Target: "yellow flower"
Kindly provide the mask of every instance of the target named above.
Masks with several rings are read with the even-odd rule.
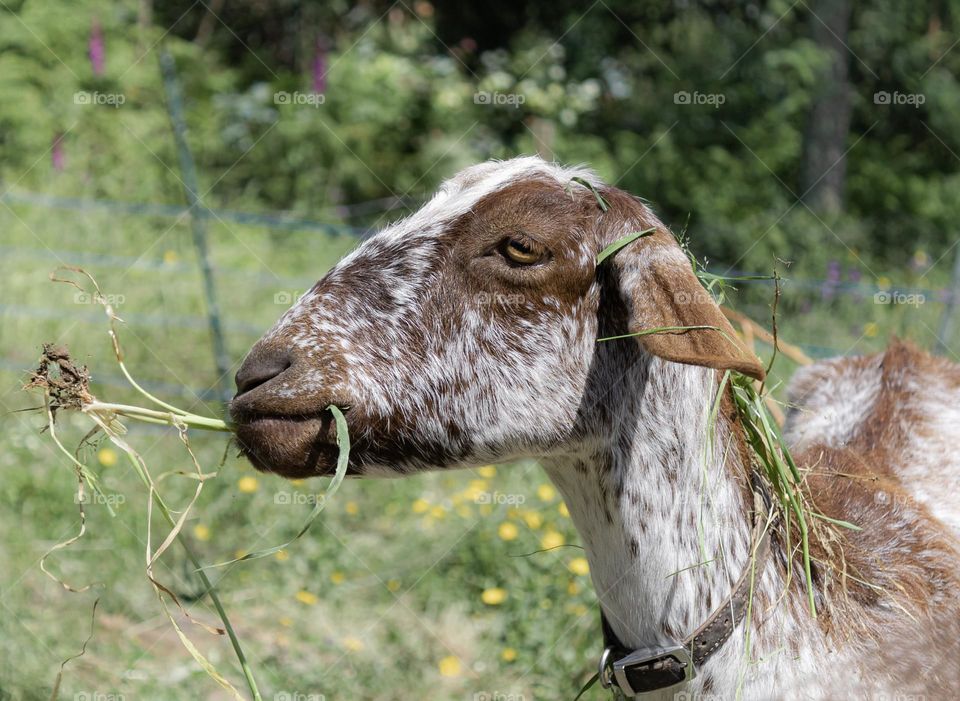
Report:
[[[394,593],[398,591],[401,586],[401,582],[396,579],[389,579],[386,584],[388,590]]]
[[[429,514],[436,519],[440,519],[444,517],[446,513],[446,509],[441,505],[437,505],[432,508]]]
[[[556,491],[550,484],[541,484],[537,489],[537,494],[540,500],[546,502],[552,501],[556,496]]]
[[[349,651],[354,652],[358,652],[364,650],[364,643],[360,639],[350,636],[352,637],[347,637],[342,640],[343,646]]]
[[[412,507],[413,512],[419,514],[426,513],[430,508],[429,504],[425,499],[419,498],[413,502]]]
[[[512,522],[503,522],[498,529],[498,534],[501,539],[507,541],[514,540],[518,535],[518,529]]]
[[[287,616],[284,616],[279,619],[280,624],[285,627],[291,627],[293,624],[293,619]]]
[[[575,596],[580,592],[580,587],[576,581],[570,581],[567,588],[568,595]]]
[[[576,616],[581,617],[585,616],[588,612],[587,608],[581,604],[576,604],[567,607],[567,611]]]
[[[481,477],[489,479],[494,477],[497,473],[496,467],[492,465],[489,465],[478,468],[478,472]]]
[[[876,285],[880,288],[886,290],[891,286],[891,281],[889,277],[885,276],[881,276],[877,278]]]
[[[879,329],[878,324],[874,322],[869,322],[863,326],[863,333],[865,337],[872,338],[878,335]]]
[[[491,504],[481,504],[479,508],[479,513],[483,516],[488,516],[493,513],[493,508]]]
[[[285,561],[289,559],[289,553],[285,550],[280,550],[275,553],[276,559],[280,561]]]
[[[295,598],[300,602],[307,605],[313,605],[317,604],[319,600],[316,595],[308,591],[304,590],[301,590],[296,593]]]
[[[548,530],[541,539],[541,545],[543,549],[552,549],[565,544],[565,540],[562,534],[554,530]]]
[[[238,485],[239,490],[244,493],[252,493],[257,491],[258,487],[258,482],[256,478],[251,476],[245,476],[239,480]]]
[[[481,596],[483,603],[490,605],[498,605],[502,603],[507,599],[508,595],[507,591],[505,589],[497,587],[492,587],[484,590]]]
[[[470,501],[476,502],[488,492],[488,485],[486,481],[482,479],[474,479],[469,482],[467,489],[463,492],[466,499]]]
[[[334,584],[342,584],[345,580],[345,576],[342,572],[338,571],[334,571],[330,576],[330,581]]]
[[[358,504],[354,501],[348,501],[345,506],[345,510],[348,515],[354,516],[358,514],[359,510]]]
[[[501,655],[501,659],[506,662],[510,662],[514,661],[517,657],[517,653],[515,649],[508,647],[502,650]]]
[[[211,533],[209,527],[203,524],[198,524],[193,527],[193,534],[196,539],[200,541],[209,541]]]
[[[179,257],[176,251],[171,249],[166,249],[163,254],[163,263],[170,265],[174,264],[178,261]]]
[[[99,450],[97,454],[98,461],[105,467],[110,467],[116,464],[117,460],[117,453],[111,447],[104,447]]]
[[[541,527],[542,523],[542,517],[537,512],[525,512],[523,515],[523,519],[529,528],[535,530]]]
[[[567,518],[570,516],[569,511],[565,502],[561,502],[558,506],[558,511],[562,517]]]
[[[589,574],[589,565],[587,559],[583,557],[578,557],[571,560],[568,565],[569,570],[574,574],[584,576]]]
[[[448,656],[440,659],[438,666],[441,675],[445,677],[455,677],[459,675],[461,671],[461,667],[460,660],[454,656]]]

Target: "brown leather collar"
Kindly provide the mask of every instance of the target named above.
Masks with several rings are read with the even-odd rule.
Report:
[[[664,689],[683,683],[695,677],[695,670],[723,645],[743,619],[748,606],[754,573],[760,573],[769,550],[771,499],[761,477],[754,472],[751,479],[754,496],[753,520],[754,524],[751,539],[753,555],[728,596],[693,633],[672,647],[656,647],[634,650],[623,645],[616,636],[601,608],[601,619],[605,649],[600,665],[600,682],[605,687],[616,686],[628,698],[640,693]]]

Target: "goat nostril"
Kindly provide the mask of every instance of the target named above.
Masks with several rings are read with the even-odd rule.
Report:
[[[236,374],[235,381],[237,388],[237,396],[247,392],[259,386],[280,375],[292,365],[290,354],[286,352],[279,353],[260,353],[252,354],[245,360]]]

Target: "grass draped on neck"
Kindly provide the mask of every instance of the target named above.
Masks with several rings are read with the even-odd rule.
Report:
[[[803,569],[803,577],[810,612],[813,617],[817,616],[811,557],[811,536],[825,545],[836,539],[829,529],[837,527],[859,530],[854,524],[831,518],[817,511],[812,503],[803,473],[794,460],[778,425],[765,404],[771,392],[765,385],[739,372],[727,370],[723,376],[710,414],[709,432],[715,434],[720,402],[725,391],[729,391],[740,424],[751,453],[751,460],[771,495],[775,497],[781,532],[788,554],[799,548]],[[776,290],[773,306],[773,325],[776,330],[776,303],[779,298],[779,277],[777,272],[770,276],[727,276],[710,273],[691,253],[685,239],[677,236],[677,241],[690,263],[693,271],[704,288],[718,304],[722,304],[734,282],[746,280],[770,279],[774,281]],[[598,342],[663,333],[711,330],[727,336],[724,330],[713,326],[666,326],[647,329],[638,332],[597,339]],[[622,249],[648,234],[648,230],[628,234],[604,249],[597,257],[595,264],[599,265]],[[788,556],[788,583],[792,575],[793,556]],[[799,544],[791,544],[791,535],[795,529],[799,536]],[[777,351],[774,332],[774,358]]]

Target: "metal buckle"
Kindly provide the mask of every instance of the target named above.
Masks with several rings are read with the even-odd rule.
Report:
[[[696,672],[690,652],[685,646],[660,647],[642,648],[613,663],[613,675],[617,684],[626,696],[633,697],[646,692],[677,688],[695,678]],[[672,658],[681,670],[668,670],[664,668],[664,662]],[[650,676],[645,685],[641,681],[642,676]],[[600,661],[605,662],[606,654]],[[601,674],[601,684],[603,681],[603,674]]]
[[[612,652],[612,647],[605,647],[599,661],[598,674],[598,678],[602,688],[607,689],[612,685],[611,669],[609,659]]]

